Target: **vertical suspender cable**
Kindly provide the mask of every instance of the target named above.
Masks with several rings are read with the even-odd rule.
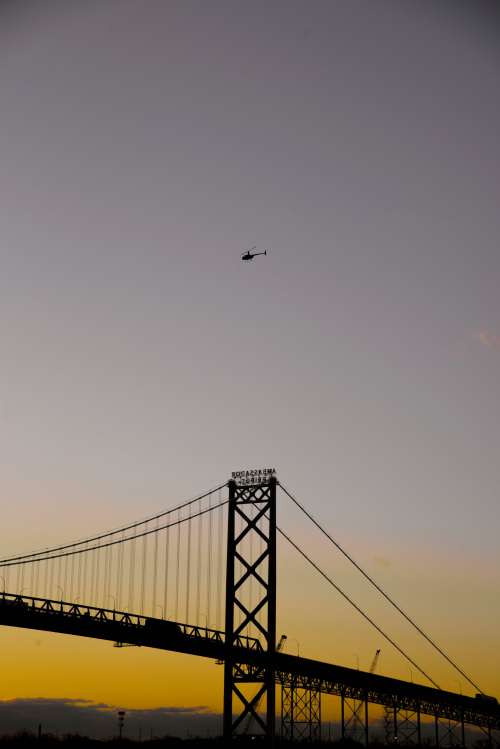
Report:
[[[209,528],[208,531],[208,548],[207,571],[207,608],[206,612],[207,620],[207,626],[211,626],[211,600],[212,566],[211,564],[212,560],[212,541],[213,519],[213,513],[209,510],[208,517]],[[212,507],[212,494],[210,494],[208,500],[209,509]]]
[[[114,552],[115,548],[114,544],[109,546],[109,565],[108,588],[108,598],[113,598],[114,605],[114,609],[118,608],[117,607],[116,602],[116,589],[114,590],[114,594],[115,595],[111,596],[111,589],[112,581],[114,578],[113,572],[114,556]],[[110,538],[114,540],[114,534]]]
[[[144,535],[142,538],[142,565],[141,588],[141,606],[140,611],[144,616],[145,610],[145,596],[146,578],[147,556],[147,542],[148,536]],[[147,524],[144,526],[147,532]]]
[[[121,610],[122,584],[123,577],[123,573],[124,537],[124,530],[121,533],[121,541],[118,545],[117,552],[117,564],[116,587],[116,606],[118,610]]]
[[[35,562],[32,562],[30,566],[31,567],[30,574],[30,595],[34,596],[36,594],[34,593],[35,587],[35,578],[34,580],[35,574]]]
[[[100,604],[100,571],[101,553],[100,544],[99,542],[96,550],[95,571],[95,578],[94,582],[95,586],[94,605],[99,606]]]
[[[69,560],[68,556],[64,556],[64,585],[62,586],[62,590],[61,597],[67,598],[65,599],[68,600],[68,574]]]
[[[82,594],[82,573],[83,551],[77,555],[77,596],[81,602],[84,600]]]
[[[129,570],[129,603],[128,608],[130,612],[134,611],[135,578],[135,549],[136,541],[135,537],[136,533],[136,529],[134,527],[134,532],[132,537],[130,549]]]
[[[35,596],[39,595],[40,591],[38,589],[38,567],[40,563],[37,559],[36,562],[32,562],[32,567],[34,567],[33,571],[32,576],[33,581],[31,587],[31,596]]]
[[[32,595],[36,596],[40,595],[39,586],[38,588],[39,578],[40,563],[38,560],[34,562],[35,566],[34,579],[34,587]]]
[[[165,546],[164,569],[164,587],[163,610],[163,618],[168,619],[167,607],[168,603],[168,589],[169,567],[169,527],[167,527],[165,534]]]
[[[97,599],[97,576],[98,554],[98,549],[96,548],[91,552],[92,556],[91,561],[91,574],[90,597],[90,605],[97,605],[96,597]]]
[[[85,544],[85,549],[82,555],[83,559],[83,565],[82,588],[82,600],[84,603],[87,599],[87,564],[89,560],[89,554],[87,551],[88,543]]]
[[[200,516],[197,521],[198,525],[197,552],[197,571],[196,594],[196,609],[195,624],[200,625],[200,597],[201,575],[202,549],[202,538],[203,516]],[[201,513],[201,501],[198,499],[197,508],[197,512]]]
[[[108,608],[108,593],[109,567],[109,546],[104,549],[104,570],[102,594],[102,606]]]
[[[73,602],[74,594],[74,581],[75,567],[75,563],[76,559],[74,554],[72,553],[70,563],[70,577],[69,596],[69,600]]]
[[[113,546],[111,545],[107,548],[108,554],[108,572],[107,589],[107,593],[106,591],[108,602],[108,607],[110,604],[110,600],[113,599],[114,609],[116,606],[115,601],[115,597],[111,595],[111,585],[113,569]],[[110,536],[110,540],[113,540],[114,536]]]
[[[57,561],[57,584],[56,582],[57,588],[62,588],[62,558],[60,555]],[[56,588],[56,593],[55,598],[57,598],[57,593],[59,592]]]
[[[180,521],[177,526],[177,557],[176,580],[175,603],[175,620],[178,621],[179,597],[179,584],[180,562],[180,552],[181,530],[181,526]],[[181,513],[179,509],[178,514],[179,521],[181,517]]]
[[[55,599],[54,598],[53,582],[54,574],[55,563],[54,561],[49,559],[47,563],[49,566],[49,587],[48,594],[49,598]]]
[[[49,563],[46,559],[43,563],[44,567],[44,577],[43,594],[45,598],[49,598],[48,585],[48,579]]]
[[[156,522],[156,530],[154,534],[154,546],[153,569],[152,598],[152,616],[155,617],[156,615],[156,596],[157,590],[158,568],[158,539],[159,533],[158,528],[159,522],[157,517]]]
[[[222,626],[222,557],[223,543],[222,530],[223,508],[219,507],[217,511],[217,540],[216,544],[217,554],[216,583],[217,588],[216,595],[216,627],[218,628]],[[218,493],[218,503],[221,504],[221,491],[219,488]]]
[[[191,506],[189,506],[189,515],[187,531],[187,552],[186,575],[186,595],[185,618],[185,623],[189,623],[189,609],[190,589],[191,567]]]

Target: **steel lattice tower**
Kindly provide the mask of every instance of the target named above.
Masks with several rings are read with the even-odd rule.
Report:
[[[276,643],[276,478],[271,476],[254,485],[239,485],[234,481],[229,482],[225,626],[227,651],[224,670],[224,737],[228,740],[240,733],[244,733],[251,721],[258,726],[259,732],[267,737],[270,745],[274,742],[275,726],[275,689],[274,658]],[[235,648],[238,636],[250,630],[256,632],[261,638],[266,656],[264,661],[252,665],[239,663]],[[259,707],[265,699],[266,708],[265,717],[258,713]]]
[[[310,685],[306,687],[295,678],[291,678],[290,683],[282,683],[281,708],[281,736],[284,740],[315,742],[321,740],[321,692],[318,686]]]

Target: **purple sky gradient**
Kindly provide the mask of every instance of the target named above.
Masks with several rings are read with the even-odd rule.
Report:
[[[214,485],[240,467],[275,465],[280,478],[368,566],[376,555],[398,566],[404,552],[451,575],[458,560],[491,582],[488,591],[469,593],[486,614],[500,587],[498,568],[500,405],[500,165],[498,139],[500,130],[498,14],[491,4],[344,0],[311,2],[67,1],[0,5],[0,211],[0,332],[2,344],[0,407],[0,490],[5,512],[0,533],[4,554],[46,545],[143,516]],[[252,244],[270,248],[269,256],[243,266],[239,253]],[[453,598],[457,617],[468,601]]]

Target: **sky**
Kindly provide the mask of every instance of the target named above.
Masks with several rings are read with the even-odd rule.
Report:
[[[336,537],[473,676],[487,693],[500,694],[498,669],[500,598],[499,559],[500,333],[499,94],[498,6],[492,2],[312,1],[145,1],[0,1],[0,213],[0,333],[2,345],[0,376],[1,556],[69,540],[153,514],[224,481],[234,469],[273,465],[282,481]],[[8,663],[0,700],[45,699],[150,709],[221,711],[222,681],[218,667],[187,656],[111,650],[110,645],[47,634],[1,629],[0,644]],[[348,665],[368,665],[380,640],[284,548],[280,548],[278,626],[305,655]],[[411,637],[281,499],[277,519],[399,637]],[[471,690],[414,639],[410,645],[449,690]],[[409,679],[408,667],[384,647],[379,672]],[[268,249],[268,256],[243,265],[239,254],[252,245]]]

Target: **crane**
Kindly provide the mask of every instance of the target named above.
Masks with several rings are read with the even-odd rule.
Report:
[[[286,634],[282,634],[278,643],[276,647],[276,652],[279,652],[283,650],[284,648],[286,638],[287,640],[287,636]]]
[[[373,674],[375,672],[378,662],[381,650],[382,649],[377,649],[373,658],[369,671],[370,674]]]
[[[358,704],[354,699],[354,704],[353,715],[354,721],[361,721],[360,713],[363,703],[361,699]],[[377,667],[378,662],[381,650],[382,649],[377,649],[372,660],[369,670],[369,673],[372,674],[374,673]]]

